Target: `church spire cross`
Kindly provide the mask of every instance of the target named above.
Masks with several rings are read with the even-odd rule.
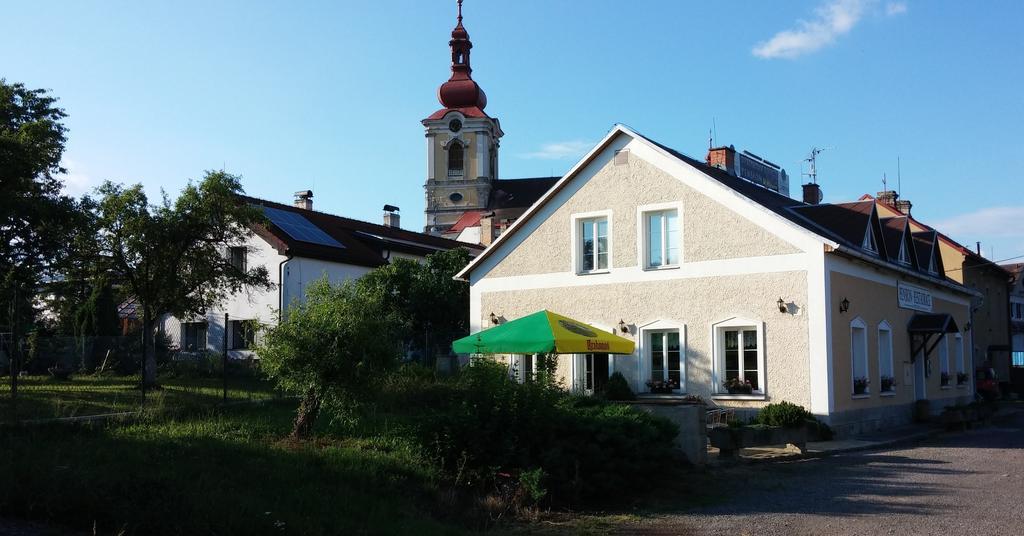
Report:
[[[461,24],[463,18],[462,13],[462,8],[463,0],[457,0],[458,14],[457,21]]]

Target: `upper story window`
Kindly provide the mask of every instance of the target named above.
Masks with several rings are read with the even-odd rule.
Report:
[[[897,259],[900,264],[909,265],[911,264],[909,254],[906,245],[906,241],[901,241],[901,243]]]
[[[876,253],[878,252],[874,237],[874,233],[872,231],[870,223],[866,230],[864,238],[862,244],[862,248],[868,251]]]
[[[680,239],[678,210],[673,209],[648,212],[644,213],[645,251],[645,268],[653,268],[675,266],[679,265],[679,245]]]
[[[240,271],[245,272],[247,269],[247,248],[243,246],[229,247],[229,261],[232,266]]]
[[[448,164],[447,168],[449,177],[460,177],[463,175],[464,163],[464,149],[460,142],[453,142],[448,149]]]
[[[578,219],[578,255],[579,261],[578,272],[583,273],[608,270],[610,249],[608,216]]]
[[[1024,320],[1024,303],[1020,302],[1011,302],[1011,318],[1014,320]]]

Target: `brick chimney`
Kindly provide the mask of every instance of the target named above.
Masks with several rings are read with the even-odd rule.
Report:
[[[479,224],[480,228],[480,244],[484,246],[489,246],[493,241],[495,237],[495,224],[497,223],[495,220],[494,212],[490,212],[481,216]]]
[[[820,203],[822,199],[822,192],[820,186],[815,183],[808,183],[803,185],[802,184],[803,194],[803,202],[812,205],[816,205]]]
[[[295,192],[294,206],[306,210],[312,210],[312,200],[313,194],[311,190],[300,191]]]
[[[895,208],[902,213],[906,215],[910,215],[912,204],[909,200],[900,199],[896,201]]]
[[[898,192],[891,190],[886,190],[884,191],[877,192],[876,199],[877,201],[885,204],[892,207],[896,207],[896,202],[899,197]]]
[[[727,147],[723,146],[709,149],[706,159],[708,165],[724,170],[735,176],[737,174],[736,167],[736,151],[734,146],[731,145]]]
[[[383,225],[387,227],[400,228],[400,220],[399,207],[387,204],[383,208],[384,212],[383,217]]]

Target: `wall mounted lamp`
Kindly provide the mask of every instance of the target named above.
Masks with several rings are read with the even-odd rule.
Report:
[[[499,319],[495,314],[494,312],[491,312],[489,317],[490,321],[493,325],[497,325],[499,323]]]
[[[784,313],[788,312],[788,308],[784,299],[780,297],[777,302],[777,305],[780,313]]]
[[[839,308],[839,312],[842,313],[846,313],[849,309],[850,302],[849,301],[845,296],[841,302],[840,301]]]
[[[623,333],[629,333],[629,329],[628,325],[621,318],[619,324],[618,322],[619,330]]]

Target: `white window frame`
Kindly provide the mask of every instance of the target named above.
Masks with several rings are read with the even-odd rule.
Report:
[[[869,221],[862,244],[862,248],[866,250],[874,253],[878,253],[876,242],[872,228],[872,223],[869,218]]]
[[[687,339],[685,323],[668,320],[658,320],[638,327],[638,343],[637,354],[639,361],[637,383],[634,387],[634,391],[638,393],[648,393],[647,381],[651,379],[652,369],[650,365],[650,334],[661,332],[678,331],[680,341],[680,387],[678,394],[687,394]],[[613,372],[610,367],[609,373]]]
[[[963,343],[963,337],[960,333],[956,333],[954,339],[954,348],[956,372],[958,374],[966,372],[966,367]],[[957,387],[963,388],[967,387],[967,383],[961,384],[954,378],[952,380]],[[967,381],[969,383],[970,379],[969,377]]]
[[[858,377],[870,378],[870,356],[867,333],[868,327],[867,323],[860,317],[857,317],[850,322],[849,335],[850,333],[851,381],[851,395],[855,398],[865,398],[870,396],[871,392],[870,381],[865,388],[864,394],[856,394],[854,383]],[[855,351],[855,330],[861,330],[862,346],[864,350],[863,362],[864,370],[864,376],[857,376],[857,365],[858,357]]]
[[[529,354],[514,354],[514,357],[516,365],[517,381],[522,384],[528,382],[526,381],[535,379],[538,369],[538,361],[537,354],[533,353]],[[530,358],[530,367],[529,371],[527,370],[526,363],[527,358]]]
[[[880,396],[892,396],[896,393],[895,382],[894,353],[893,334],[891,326],[885,319],[878,326],[877,330],[878,344],[878,374],[879,378],[878,389]],[[881,380],[883,372],[887,367],[889,375],[893,380],[893,386],[891,390],[883,392]],[[889,355],[887,366],[883,363],[885,354]],[[885,347],[885,352],[882,351]]]
[[[905,237],[901,238],[901,243],[897,261],[901,264],[906,265],[911,265],[910,259]]]
[[[678,201],[637,206],[637,237],[638,265],[644,270],[653,270],[676,269],[684,262],[684,235],[683,204]],[[674,264],[663,264],[659,266],[649,266],[648,260],[649,256],[648,238],[649,232],[647,218],[650,213],[671,211],[675,210],[677,215],[678,251],[678,262]],[[663,259],[666,258],[667,249],[663,235]]]
[[[579,353],[572,356],[571,364],[572,390],[588,394],[592,394],[586,388],[586,355],[589,353]],[[599,322],[584,322],[589,325],[597,328],[600,330],[616,334],[616,331]],[[614,364],[615,354],[607,353],[608,366],[608,378],[610,378],[614,371]],[[591,353],[605,353],[607,352],[588,352]]]
[[[601,210],[575,214],[571,216],[571,272],[580,275],[602,274],[611,272],[614,264],[614,224],[611,210]],[[582,268],[582,260],[583,252],[581,228],[585,221],[600,219],[606,219],[608,227],[608,267],[603,269],[597,269],[585,271]]]
[[[765,326],[763,321],[740,317],[731,317],[712,324],[710,338],[713,342],[713,397],[720,399],[765,399],[767,395],[765,347]],[[757,333],[758,390],[749,395],[743,394],[729,394],[722,385],[725,379],[725,364],[724,331],[738,328],[754,328]]]

